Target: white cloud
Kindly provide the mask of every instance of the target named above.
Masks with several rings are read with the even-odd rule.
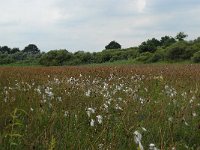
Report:
[[[140,13],[143,12],[146,7],[146,0],[137,0],[137,6],[138,10]]]

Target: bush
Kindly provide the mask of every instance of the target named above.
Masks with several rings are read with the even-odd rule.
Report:
[[[152,63],[157,62],[163,60],[163,55],[159,53],[156,53],[152,55],[146,62],[148,63]]]
[[[15,62],[15,60],[11,58],[11,56],[10,55],[6,53],[4,54],[0,53],[0,64],[9,64]]]
[[[39,62],[41,65],[50,66],[61,66],[65,64],[66,64],[67,61],[70,61],[71,57],[72,59],[72,54],[70,53],[66,50],[54,50],[50,51],[42,56]]]
[[[149,52],[144,52],[146,53],[142,53],[139,55],[140,56],[136,58],[136,62],[137,61],[146,63],[150,60],[148,59],[152,59],[150,58],[154,55],[153,54]]]
[[[156,51],[157,47],[161,46],[161,45],[160,41],[154,38],[150,39],[152,40],[148,40],[144,42],[143,41],[139,47],[139,51],[140,53],[147,52],[152,52]]]
[[[160,47],[161,48],[159,48],[153,53],[152,57],[149,58],[147,62],[150,63],[158,62],[159,61],[163,61],[165,58],[166,53],[165,49]]]
[[[166,49],[166,59],[169,60],[181,60],[190,59],[195,51],[195,49],[193,49],[193,48],[189,46],[187,42],[181,41],[182,42],[178,42],[170,46]]]
[[[199,51],[195,53],[194,54],[192,58],[192,61],[196,63],[199,63],[200,61],[200,51]]]

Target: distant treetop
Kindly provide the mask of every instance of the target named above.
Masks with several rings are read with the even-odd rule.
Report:
[[[30,44],[24,48],[23,52],[35,54],[40,53],[40,51],[37,46],[33,44]]]
[[[115,41],[111,41],[106,47],[105,45],[105,49],[121,49],[121,45]]]
[[[184,41],[184,40],[188,35],[183,32],[179,32],[176,36],[176,39],[179,41]]]

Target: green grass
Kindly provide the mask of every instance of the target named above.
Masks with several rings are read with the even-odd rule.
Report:
[[[42,66],[37,63],[32,62],[34,63],[19,62],[15,62],[17,63],[4,64],[0,65],[1,66],[9,66],[18,67],[23,66],[21,67],[26,66]]]
[[[128,65],[132,65],[149,64],[154,64],[152,65],[157,64],[194,64],[193,62],[188,60],[184,61],[161,61],[153,63],[146,63],[137,61],[134,59],[131,59],[127,60],[120,60],[112,62],[98,63],[86,64],[76,65],[79,66],[89,66],[93,67],[98,66],[111,66]],[[13,63],[9,64],[5,64],[1,65],[0,66],[20,66],[18,67],[23,66],[21,67],[26,66],[43,66],[41,65],[37,62],[26,62],[22,61],[20,62]]]

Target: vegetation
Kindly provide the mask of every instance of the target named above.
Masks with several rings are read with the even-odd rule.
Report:
[[[111,41],[106,47],[105,45],[105,49],[121,49],[121,45],[115,41]]]
[[[200,104],[199,100],[200,94],[200,65],[182,65],[140,65],[116,67],[30,67],[23,67],[19,68],[11,67],[0,67],[0,78],[5,80],[0,80],[0,149],[100,149],[141,149],[141,145],[145,150],[149,149],[149,145],[162,150],[173,149],[183,150],[188,149],[195,150],[200,148],[200,124],[199,120],[200,112]],[[63,53],[69,54],[64,51]]]
[[[176,37],[166,36],[161,37],[160,40],[153,38],[143,42],[137,47],[134,47],[123,49],[119,43],[115,41],[111,41],[105,48],[106,49],[99,52],[95,52],[89,53],[91,52],[78,51],[73,53],[68,51],[64,49],[58,50],[52,50],[48,52],[41,52],[36,45],[30,44],[23,49],[24,50],[19,50],[19,48],[14,48],[12,49],[7,46],[0,47],[0,63],[1,65],[17,63],[15,64],[34,64],[46,66],[66,66],[90,64],[107,63],[117,61],[125,60],[130,62],[129,60],[133,60],[132,62],[138,63],[148,63],[171,62],[183,62],[187,61],[188,62],[199,63],[198,58],[199,58],[200,44],[200,37],[192,41],[187,41],[184,39],[188,36],[183,32],[181,32],[176,35]]]

